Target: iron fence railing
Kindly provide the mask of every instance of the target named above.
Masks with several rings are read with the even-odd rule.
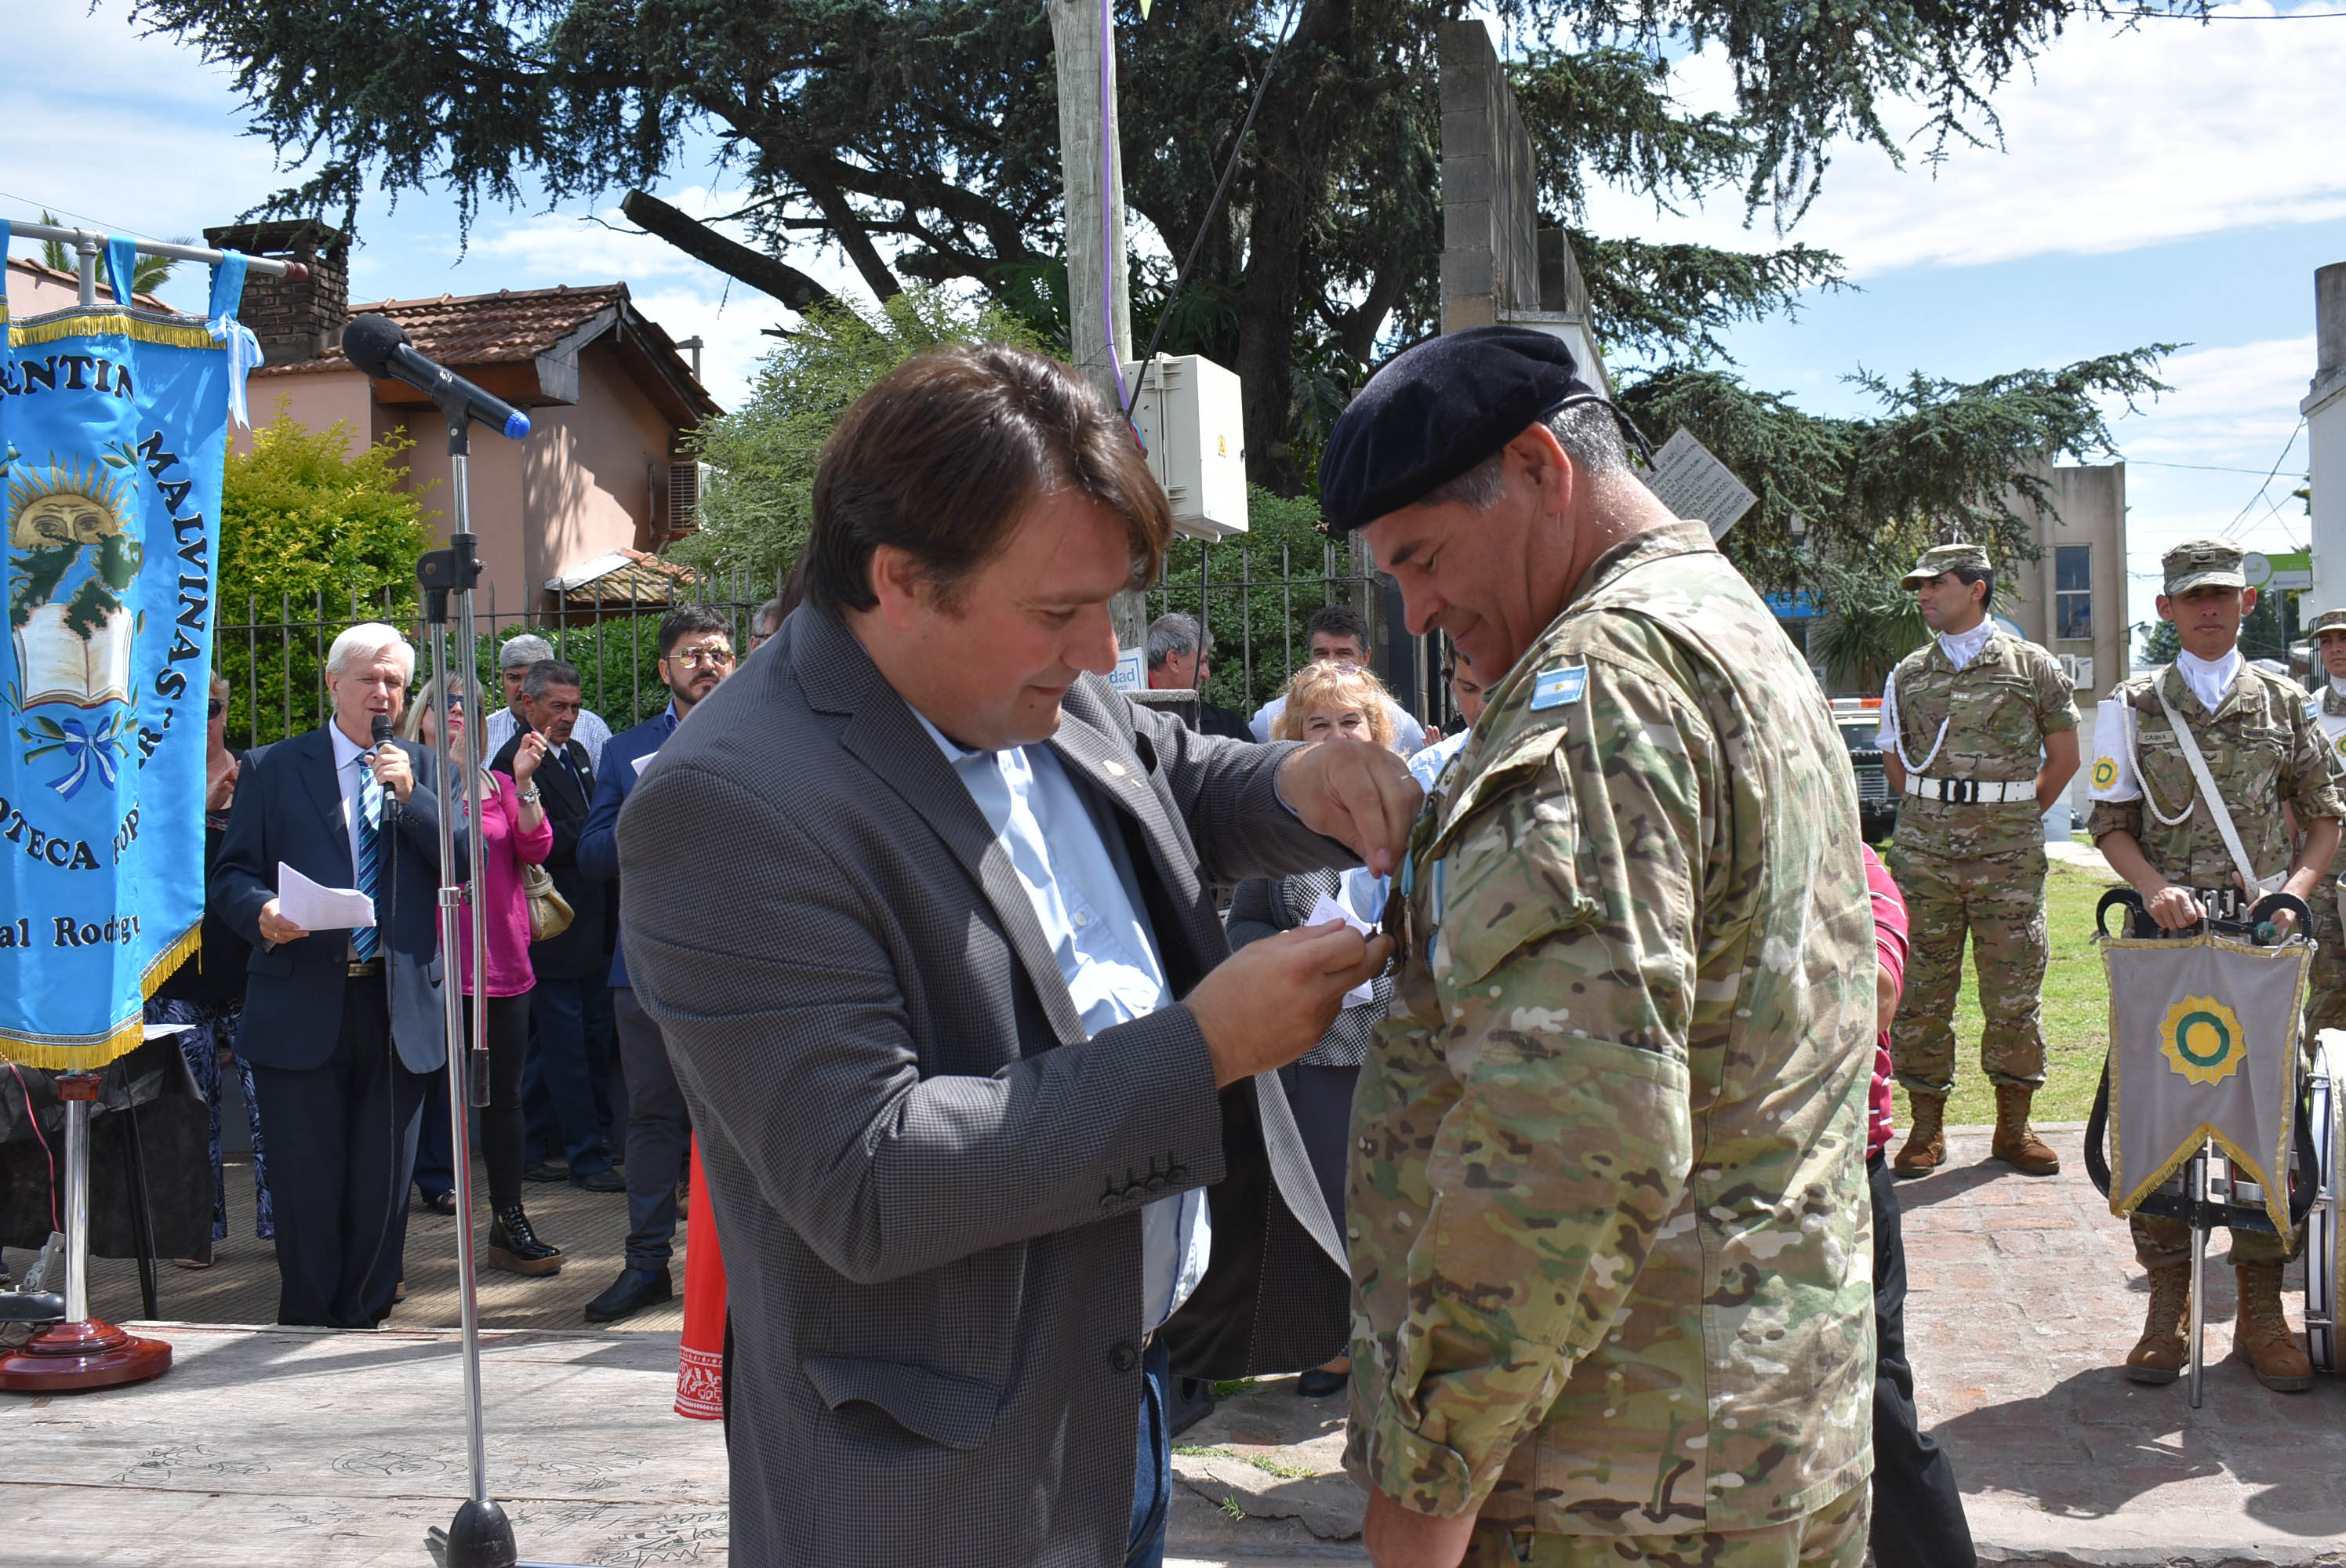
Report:
[[[1143,595],[1149,619],[1178,609],[1200,617],[1215,657],[1207,698],[1250,713],[1281,690],[1308,655],[1304,628],[1311,613],[1334,599],[1360,607],[1376,631],[1375,667],[1402,705],[1424,721],[1449,724],[1448,704],[1426,638],[1410,636],[1400,622],[1400,596],[1387,578],[1355,567],[1350,552],[1324,542],[1315,561],[1293,550],[1231,543],[1177,546],[1159,582]],[[660,710],[668,696],[657,673],[658,621],[679,603],[709,604],[732,621],[736,647],[746,655],[750,619],[775,585],[748,574],[704,573],[673,585],[671,599],[610,598],[566,603],[557,609],[502,607],[492,583],[478,591],[472,673],[493,706],[502,706],[496,651],[508,637],[525,630],[546,637],[559,657],[580,669],[584,702],[618,732]],[[257,747],[324,724],[331,707],[323,679],[326,653],[338,633],[362,621],[382,620],[400,627],[419,648],[419,681],[429,677],[417,596],[412,586],[388,587],[372,596],[280,596],[272,605],[223,585],[223,619],[216,627],[215,662],[231,687],[226,739],[235,747]]]
[[[1281,691],[1308,655],[1304,627],[1311,613],[1331,601],[1352,604],[1372,626],[1372,666],[1401,705],[1423,721],[1449,725],[1452,718],[1430,639],[1409,635],[1402,616],[1402,597],[1392,580],[1363,566],[1352,552],[1323,540],[1316,560],[1287,545],[1270,548],[1231,540],[1211,544],[1186,541],[1175,545],[1160,580],[1143,596],[1150,620],[1176,609],[1199,617],[1213,657],[1205,698],[1249,713]]]
[[[669,698],[657,673],[658,621],[671,609],[686,602],[709,605],[732,622],[736,647],[746,654],[751,616],[774,592],[773,585],[744,574],[700,574],[697,580],[675,585],[671,599],[611,598],[566,603],[556,611],[502,608],[490,584],[476,596],[473,677],[494,707],[503,705],[496,651],[510,636],[525,630],[547,638],[558,657],[579,667],[584,702],[618,732],[659,710]],[[400,627],[419,648],[419,681],[428,677],[425,633],[414,588],[403,585],[371,596],[312,594],[305,602],[281,594],[273,605],[246,594],[240,620],[223,618],[215,629],[215,664],[230,686],[227,741],[246,748],[281,739],[322,725],[332,706],[323,681],[326,654],[336,635],[358,623],[380,619]],[[240,607],[231,585],[223,585],[222,610],[231,617]]]

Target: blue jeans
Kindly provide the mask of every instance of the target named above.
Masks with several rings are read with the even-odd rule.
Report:
[[[607,1135],[612,1114],[603,1087],[609,1075],[607,1034],[590,1029],[590,1016],[597,1003],[607,1008],[607,988],[600,980],[539,979],[531,996],[532,1040],[523,1076],[523,1097],[527,1118],[526,1161],[538,1165],[559,1142],[572,1176],[582,1176],[609,1169],[614,1161]]]
[[[1143,1358],[1144,1384],[1139,1410],[1136,1453],[1136,1481],[1126,1568],[1162,1568],[1170,1497],[1168,1423],[1169,1352],[1161,1339],[1152,1343]]]

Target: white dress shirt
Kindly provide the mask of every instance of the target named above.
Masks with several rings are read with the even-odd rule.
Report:
[[[1940,649],[1957,671],[1964,669],[1984,648],[1995,629],[1995,622],[1985,617],[1975,626],[1961,634],[1940,634],[1936,639]],[[1886,752],[1892,749],[1898,731],[1894,668],[1886,679],[1882,708],[1882,721],[1877,730],[1876,746]]]
[[[598,769],[603,748],[612,738],[613,733],[605,720],[592,711],[582,707],[574,723],[572,738],[586,748],[592,766]],[[504,708],[489,715],[484,724],[484,757],[494,759],[519,728],[518,718],[510,708]]]
[[[1137,911],[1144,905],[1128,856],[1119,837],[1104,833],[1055,752],[1042,744],[995,752],[964,750],[914,710],[1001,842],[1027,896],[1088,1034],[1145,1015],[1173,1002],[1151,931]],[[1195,1187],[1143,1207],[1143,1321],[1152,1329],[1168,1319],[1201,1280],[1210,1255],[1211,1227],[1204,1190]]]
[[[2211,714],[2223,699],[2245,666],[2245,660],[2236,646],[2218,660],[2205,660],[2185,649],[2178,648],[2175,665],[2188,687]]]

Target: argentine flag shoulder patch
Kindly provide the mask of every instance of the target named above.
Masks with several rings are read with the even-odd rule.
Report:
[[[1534,690],[1528,708],[1535,712],[1577,703],[1584,697],[1587,681],[1587,670],[1585,665],[1559,667],[1542,671],[1535,676]]]

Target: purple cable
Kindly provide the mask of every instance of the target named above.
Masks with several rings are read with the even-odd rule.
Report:
[[[1129,410],[1132,400],[1123,374],[1114,327],[1114,300],[1118,282],[1111,260],[1116,252],[1115,237],[1114,171],[1116,142],[1113,117],[1113,37],[1112,0],[1101,0],[1100,80],[1099,87],[1102,137],[1100,141],[1103,258],[1103,333],[1117,390],[1119,409]],[[1133,426],[1136,441],[1140,439],[1137,425]]]

